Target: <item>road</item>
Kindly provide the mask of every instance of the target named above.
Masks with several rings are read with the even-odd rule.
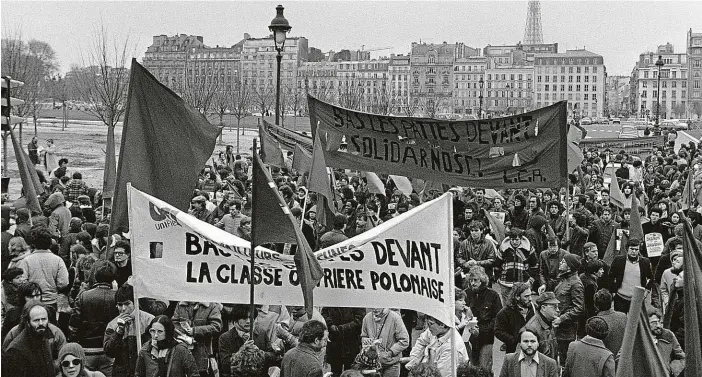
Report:
[[[617,138],[621,130],[622,126],[627,124],[625,121],[622,125],[614,124],[597,124],[587,125],[583,126],[587,131],[586,139],[590,139],[609,138]],[[689,134],[689,135],[698,139],[702,137],[702,130],[697,129],[695,130],[683,131]],[[639,136],[643,137],[644,135],[642,129],[639,133]]]

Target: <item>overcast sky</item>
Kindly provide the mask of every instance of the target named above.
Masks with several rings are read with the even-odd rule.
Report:
[[[135,1],[46,2],[12,1],[3,0],[0,4],[3,37],[20,31],[24,39],[38,39],[49,43],[56,52],[63,73],[73,64],[82,64],[81,55],[94,37],[96,28],[103,24],[119,41],[129,36],[135,44],[135,57],[141,60],[154,35],[173,35],[182,33],[203,36],[206,46],[229,46],[239,41],[248,32],[253,38],[266,36],[278,2],[204,1],[177,2]],[[412,42],[447,43],[463,42],[469,46],[482,48],[487,45],[515,44],[523,39],[527,8],[526,1],[451,1],[431,2],[409,1],[283,1],[286,16],[292,27],[291,36],[303,36],[309,39],[309,45],[324,51],[346,49],[393,47],[393,50],[378,51],[371,56],[408,53]],[[541,1],[541,19],[544,43],[559,43],[559,52],[576,48],[583,48],[602,55],[609,75],[629,75],[640,53],[653,50],[660,44],[672,43],[677,52],[685,52],[687,31],[702,32],[702,1]]]

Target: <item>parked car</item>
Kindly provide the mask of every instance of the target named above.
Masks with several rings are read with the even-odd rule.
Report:
[[[611,121],[612,124],[621,124],[621,119],[619,118],[613,118]]]
[[[623,125],[621,130],[619,134],[619,138],[624,138],[626,139],[631,138],[638,138],[638,132],[636,127],[629,125]]]
[[[580,122],[581,125],[588,125],[592,124],[592,120],[589,117],[585,117],[581,119]]]

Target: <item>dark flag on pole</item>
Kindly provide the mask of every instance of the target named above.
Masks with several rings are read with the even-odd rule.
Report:
[[[289,243],[298,245],[294,258],[295,263],[307,313],[311,318],[313,307],[313,290],[323,276],[323,271],[285,201],[277,189],[268,171],[264,168],[260,157],[254,152],[253,161],[253,178],[252,187],[255,204],[252,208],[252,247],[267,243]]]
[[[308,187],[310,191],[316,192],[318,196],[317,207],[317,220],[323,225],[331,227],[335,212],[331,205],[334,200],[326,163],[320,140],[320,132],[317,132],[314,137],[314,143],[311,169],[309,174]]]
[[[125,232],[129,230],[126,184],[131,181],[132,186],[146,193],[171,204],[181,210],[186,211],[196,183],[199,172],[213,153],[216,141],[221,130],[212,124],[200,113],[167,87],[162,84],[133,58],[128,95],[114,197],[111,226],[111,233]]]
[[[261,157],[265,163],[282,168],[286,166],[285,163],[282,150],[277,140],[265,129],[263,125],[259,125],[259,133],[261,144]]]
[[[15,136],[14,131],[9,130],[17,162],[26,201],[27,207],[33,214],[41,214],[42,212],[37,196],[45,191],[39,180],[35,167],[29,159],[29,157],[20,144]]]
[[[702,297],[702,253],[699,248],[688,219],[684,219],[685,234],[683,237],[683,258],[684,284],[683,288],[684,306],[684,330],[687,335],[684,340],[684,346],[686,357],[685,375],[692,376],[702,376],[702,337],[699,336],[702,334],[702,300],[699,299]]]

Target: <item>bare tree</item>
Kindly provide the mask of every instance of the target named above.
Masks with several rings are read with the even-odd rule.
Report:
[[[231,111],[230,108],[231,107],[230,100],[230,93],[232,89],[230,85],[225,85],[220,86],[219,90],[214,93],[212,101],[212,106],[214,111],[219,118],[218,126],[223,129],[224,125],[223,119],[224,115]],[[220,132],[219,138],[219,142],[223,144],[223,132]]]
[[[387,115],[391,113],[391,109],[395,98],[394,92],[386,87],[382,87],[375,92],[373,96],[373,100],[371,104],[371,111],[376,114]]]
[[[416,115],[420,108],[420,102],[418,97],[408,98],[405,108],[404,106],[402,109],[403,114],[409,117],[412,117]]]
[[[294,120],[294,124],[296,127],[296,118],[301,111],[306,101],[306,94],[297,89],[293,87],[294,88],[289,88],[285,91],[287,92],[286,97],[287,98],[285,110],[290,110],[293,114]]]
[[[112,198],[116,179],[115,136],[115,127],[125,113],[128,91],[129,71],[127,67],[131,56],[135,55],[136,49],[136,44],[131,42],[128,35],[122,41],[110,35],[103,24],[95,31],[95,36],[83,57],[83,64],[84,68],[77,72],[75,79],[75,90],[80,99],[88,103],[88,106],[83,108],[84,111],[95,116],[108,127],[105,168],[103,179],[103,198]]]
[[[235,87],[231,92],[230,105],[231,103],[231,113],[237,120],[237,145],[236,149],[238,155],[240,148],[240,136],[241,120],[250,114],[250,110],[254,100],[251,88],[248,85],[237,82]]]
[[[697,115],[698,119],[702,119],[702,102],[694,102],[692,106],[691,107],[692,112]]]
[[[355,110],[359,110],[361,106],[363,98],[363,94],[362,89],[352,85],[348,86],[344,85],[338,87],[338,100],[339,106],[344,107],[348,109]]]
[[[33,117],[36,135],[37,133],[37,112],[38,108],[37,101],[40,95],[46,91],[47,83],[58,68],[55,53],[51,46],[45,42],[36,40],[24,41],[20,32],[6,32],[7,37],[2,39],[2,74],[23,82],[25,85],[13,91],[13,96],[24,101],[24,103],[13,108],[18,117]],[[21,125],[20,125],[20,143],[22,138]]]
[[[57,75],[47,82],[48,84],[48,93],[52,99],[54,108],[56,108],[56,103],[59,103],[63,113],[62,127],[62,131],[64,131],[66,127],[67,123],[67,103],[70,94],[67,80]]]
[[[271,108],[275,103],[275,95],[273,90],[270,86],[266,85],[265,87],[255,87],[254,95],[256,104],[262,115],[263,116],[270,112]]]
[[[176,86],[174,90],[179,94],[184,101],[192,106],[205,116],[212,110],[216,108],[215,104],[217,93],[221,90],[220,80],[215,76],[208,77],[206,76],[198,76],[188,75],[182,84]]]

